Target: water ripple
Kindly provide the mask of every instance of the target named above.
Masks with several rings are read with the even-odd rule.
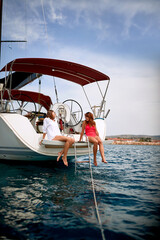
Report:
[[[89,166],[87,163],[78,165],[76,174],[75,172],[74,159],[66,169],[61,162],[54,166],[51,164],[44,166],[38,165],[5,164],[0,162],[0,201],[1,205],[0,212],[0,239],[24,239],[28,240],[45,239],[65,239],[94,240],[101,239],[101,234],[97,220],[92,190]],[[98,163],[98,167],[92,166],[97,201],[100,215],[103,226],[106,239],[121,240],[144,240],[151,240],[160,239],[159,231],[160,223],[160,148],[157,146],[114,146],[105,146],[105,154],[108,164],[102,164],[100,155],[97,156]]]

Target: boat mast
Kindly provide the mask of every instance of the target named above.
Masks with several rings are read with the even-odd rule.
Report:
[[[2,26],[2,10],[3,4],[3,0],[0,0],[0,60],[1,58],[1,40]]]

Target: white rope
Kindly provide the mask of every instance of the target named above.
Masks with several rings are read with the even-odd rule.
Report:
[[[77,166],[77,158],[76,147],[76,143],[74,141],[74,145],[75,157],[75,174],[77,170],[76,166],[77,168],[76,164]]]
[[[87,139],[89,152],[89,163],[90,171],[91,179],[93,194],[94,200],[96,211],[97,216],[101,232],[102,238],[103,240],[107,240],[105,238],[104,232],[104,228],[103,230],[102,224],[99,213],[98,206],[96,198],[94,183],[93,175],[92,170],[90,155],[89,141],[87,137]]]
[[[104,233],[104,228],[103,230],[102,224],[99,213],[98,206],[96,198],[95,189],[93,176],[91,162],[90,152],[90,148],[89,139],[87,137],[86,135],[86,137],[88,145],[88,149],[89,161],[90,173],[91,177],[91,181],[93,193],[95,207],[98,221],[99,223],[100,228],[102,237],[102,240],[106,240]],[[76,146],[74,142],[75,159],[75,174],[76,172],[76,165],[77,161]]]

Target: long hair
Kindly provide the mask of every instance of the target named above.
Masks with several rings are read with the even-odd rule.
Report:
[[[48,110],[47,113],[46,117],[51,118],[49,119],[54,120],[52,113],[55,111],[52,110]]]
[[[86,124],[89,124],[91,126],[95,126],[95,123],[93,115],[91,112],[87,112],[85,115],[85,117],[88,117],[89,119],[89,121],[86,121],[85,119]]]

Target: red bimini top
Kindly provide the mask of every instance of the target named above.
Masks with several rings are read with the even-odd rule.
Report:
[[[37,76],[38,77],[43,74],[58,77],[81,85],[82,86],[95,82],[100,81],[106,80],[110,80],[110,78],[106,75],[96,70],[86,66],[72,62],[61,60],[54,59],[36,58],[19,58],[21,59],[16,59],[7,64],[6,66],[1,69],[1,73],[3,71],[15,71],[12,75],[12,88],[17,89],[24,86],[25,85],[32,81],[37,77],[34,76],[32,80],[32,76],[36,74]],[[0,83],[1,83],[5,80],[1,78]],[[16,75],[15,79],[14,80],[14,75]],[[18,82],[18,84],[15,83]]]

